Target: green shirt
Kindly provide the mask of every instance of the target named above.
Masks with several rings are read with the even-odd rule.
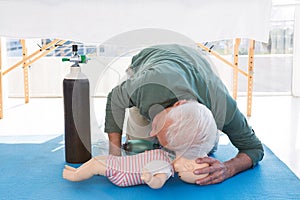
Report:
[[[134,106],[140,109],[140,114],[150,120],[158,113],[164,109],[172,105],[179,100],[188,100],[192,99],[196,100],[210,109],[215,119],[218,129],[227,134],[233,145],[237,147],[239,151],[247,154],[253,160],[253,166],[263,158],[263,148],[261,143],[250,126],[242,113],[238,110],[236,102],[230,95],[222,82],[214,72],[213,67],[206,56],[198,50],[188,47],[177,45],[160,45],[144,49],[132,58],[131,68],[134,73],[130,78],[114,88],[108,95],[106,109],[105,132],[122,132],[123,123],[125,114],[125,109]]]

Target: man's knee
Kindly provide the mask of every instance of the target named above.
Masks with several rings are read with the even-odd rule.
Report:
[[[127,139],[136,139],[153,140],[153,137],[150,137],[151,125],[151,124],[145,117],[141,115],[138,108],[137,107],[133,107],[129,109],[129,111],[127,124],[126,131]]]

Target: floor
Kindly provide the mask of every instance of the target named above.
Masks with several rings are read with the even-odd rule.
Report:
[[[259,138],[300,178],[300,98],[296,98],[289,96],[253,96],[253,103],[252,116],[248,119]],[[42,143],[64,133],[64,125],[63,102],[62,98],[31,98],[29,104],[24,104],[24,99],[20,98],[9,98],[4,100],[4,118],[0,120],[0,143]],[[91,101],[92,113],[92,141],[96,144],[101,145],[101,141],[106,142],[106,136],[103,132],[103,119],[105,108],[105,99],[96,99]],[[238,97],[238,104],[242,112],[246,112],[246,97]],[[62,145],[58,148],[63,148],[63,140]]]

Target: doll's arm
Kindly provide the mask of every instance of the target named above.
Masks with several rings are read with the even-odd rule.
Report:
[[[141,178],[147,185],[153,189],[158,189],[162,187],[164,185],[168,178],[167,174],[163,173],[160,173],[153,175],[147,170],[144,170],[142,173]]]
[[[169,162],[161,160],[154,160],[149,162],[143,167],[141,177],[141,179],[152,188],[155,189],[161,188],[172,174],[173,174],[173,170],[172,166]]]
[[[88,161],[82,165],[78,168],[77,169],[66,165],[63,171],[63,178],[68,180],[71,181],[80,181],[88,179],[95,175],[105,175],[106,167],[106,157],[100,156],[102,157],[93,158]]]

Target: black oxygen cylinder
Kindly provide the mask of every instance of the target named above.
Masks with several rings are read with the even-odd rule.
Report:
[[[90,104],[89,85],[89,81],[80,70],[80,66],[76,62],[71,68],[71,72],[67,75],[63,81],[64,112],[65,126],[65,156],[66,162],[71,163],[83,163],[91,159],[91,139],[90,116]]]

